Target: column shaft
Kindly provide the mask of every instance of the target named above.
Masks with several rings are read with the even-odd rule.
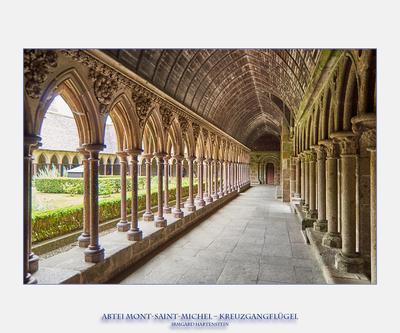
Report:
[[[133,151],[128,150],[127,152],[131,157],[130,173],[131,179],[131,190],[132,194],[131,203],[131,224],[130,229],[127,233],[128,240],[133,241],[137,241],[142,239],[142,232],[138,226],[138,155],[140,152],[140,150],[131,150]]]
[[[90,236],[90,241],[88,246],[84,252],[86,262],[90,262],[95,263],[100,262],[104,260],[104,250],[99,243],[99,228],[98,205],[98,178],[99,156],[99,151],[105,147],[102,145],[86,145],[85,149],[89,151],[90,155],[89,160],[90,171],[89,175],[90,193],[90,226],[89,230]]]
[[[121,232],[125,232],[129,230],[129,224],[127,220],[127,209],[126,205],[127,199],[127,182],[126,178],[127,168],[127,154],[124,152],[119,152],[118,155],[120,159],[120,168],[121,190],[121,218],[120,220],[117,224],[117,230]]]
[[[153,155],[147,154],[143,157],[145,158],[146,176],[146,210],[143,216],[144,221],[154,221],[154,214],[152,213],[151,206],[151,177],[151,170],[152,164],[151,160]]]
[[[175,156],[176,162],[176,206],[173,212],[175,218],[182,218],[184,214],[182,210],[181,209],[181,185],[182,175],[181,170],[182,160],[182,156]]]
[[[158,227],[164,227],[167,225],[167,221],[163,216],[163,175],[164,155],[159,153],[156,157],[157,163],[157,178],[158,182],[157,203],[158,204],[157,209],[157,216],[155,222],[155,226]]]
[[[188,163],[189,183],[189,196],[187,202],[186,208],[187,208],[189,212],[193,212],[196,211],[196,207],[194,204],[193,182],[193,162],[195,158],[193,157],[188,157],[187,159]]]

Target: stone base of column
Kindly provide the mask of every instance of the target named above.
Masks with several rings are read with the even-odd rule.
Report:
[[[90,248],[90,246],[84,251],[85,261],[85,262],[96,263],[100,262],[104,260],[105,252],[104,248],[103,248],[100,246],[98,246],[94,248]]]
[[[345,255],[341,252],[340,252],[336,254],[335,259],[335,268],[342,272],[353,273],[363,273],[364,266],[364,262],[363,258],[359,257],[349,257]]]
[[[27,273],[24,279],[24,284],[37,284],[37,280],[29,273]]]
[[[163,207],[163,213],[168,214],[172,213],[171,212],[171,207]]]
[[[315,231],[326,232],[327,230],[327,220],[318,220],[315,222],[314,223],[313,227]]]
[[[167,220],[163,217],[156,217],[155,222],[155,226],[158,228],[166,227],[167,225]]]
[[[212,203],[213,202],[213,198],[211,196],[207,196],[205,199],[205,202],[208,203]]]
[[[152,221],[154,221],[154,214],[152,213],[147,212],[143,214],[143,220],[147,222]]]
[[[175,209],[174,208],[173,215],[175,218],[182,218],[184,215],[183,211]]]
[[[218,192],[218,196],[221,197],[225,195],[226,194],[222,191],[223,192]]]
[[[90,242],[90,235],[85,233],[82,233],[78,238],[78,246],[82,248],[87,248],[89,246]]]
[[[212,196],[213,200],[215,200],[219,199],[219,195],[217,194],[213,194]]]
[[[307,204],[302,204],[302,209],[304,212],[308,212],[309,208],[309,205]]]
[[[307,217],[312,219],[316,219],[318,215],[318,214],[317,210],[308,210],[307,213]]]
[[[137,241],[142,240],[143,236],[143,234],[141,230],[134,230],[130,229],[127,233],[127,239],[130,241]]]
[[[31,255],[29,257],[29,272],[33,274],[34,273],[38,270],[39,266],[39,257],[33,253],[31,253]]]
[[[183,208],[185,207],[185,202],[181,202],[180,207]]]
[[[334,248],[341,248],[342,244],[341,236],[340,233],[334,232],[328,232],[323,236],[322,243],[323,245],[327,247]]]
[[[187,203],[186,205],[186,209],[190,212],[192,212],[196,211],[196,207],[195,205],[191,203]]]
[[[199,207],[204,207],[205,206],[205,202],[202,198],[201,200],[197,200],[196,203]]]
[[[120,232],[125,232],[129,230],[130,228],[130,226],[128,222],[126,221],[121,220],[121,221],[117,223],[117,230]]]

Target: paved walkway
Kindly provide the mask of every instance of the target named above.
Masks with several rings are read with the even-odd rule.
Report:
[[[275,199],[275,187],[268,185],[260,185],[251,188],[222,208],[135,271],[124,277],[120,283],[127,284],[280,284],[284,283],[295,284],[324,284],[325,282],[308,245],[305,243],[295,216],[290,211],[289,206]]]

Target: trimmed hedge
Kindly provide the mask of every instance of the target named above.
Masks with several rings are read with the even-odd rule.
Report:
[[[37,192],[50,193],[82,194],[83,194],[84,190],[84,185],[83,178],[55,177],[57,178],[36,178],[34,182]],[[119,175],[115,177],[99,177],[98,181],[99,183],[99,195],[106,195],[120,192],[121,186],[121,180]],[[143,176],[138,177],[138,189],[144,189],[145,179],[144,175]],[[131,191],[131,183],[127,175],[127,191]]]
[[[32,241],[35,243],[66,234],[83,228],[83,204],[68,207],[50,210],[42,212],[36,212],[32,214]],[[99,223],[120,217],[120,199],[107,199],[99,202]],[[145,194],[138,195],[138,211],[145,209]],[[157,205],[157,191],[153,191],[151,194],[151,202],[152,206]],[[173,201],[176,197],[176,192],[175,188],[169,188],[169,200]],[[186,186],[182,188],[182,197],[188,196],[189,188]],[[130,214],[131,208],[131,198],[128,196],[127,203],[127,208],[128,214]],[[194,192],[197,192],[197,185],[194,185]]]

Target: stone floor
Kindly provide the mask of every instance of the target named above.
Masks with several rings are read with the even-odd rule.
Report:
[[[115,281],[125,284],[325,284],[324,279],[316,261],[311,253],[310,246],[306,244],[295,216],[290,210],[289,205],[275,199],[276,190],[274,186],[268,185],[260,185],[251,188],[212,215],[187,234],[182,237],[134,271],[126,272]]]

